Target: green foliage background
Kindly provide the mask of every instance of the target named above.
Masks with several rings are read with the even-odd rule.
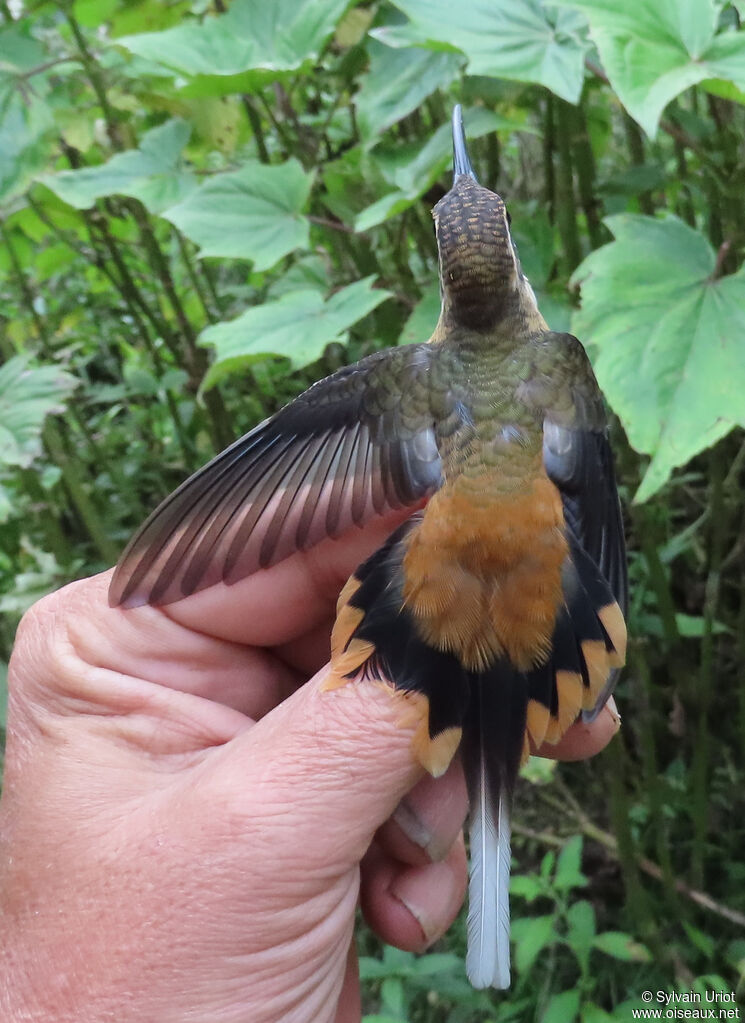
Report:
[[[632,595],[630,663],[617,692],[625,726],[608,751],[589,765],[531,764],[517,799],[513,896],[516,979],[508,996],[472,992],[462,977],[463,927],[423,959],[380,947],[361,932],[369,1021],[528,1020],[556,1023],[626,1020],[643,990],[736,990],[745,972],[745,677],[745,521],[742,502],[745,408],[745,108],[745,6],[741,0],[562,0],[382,1],[310,0],[79,0],[68,3],[0,1],[0,653],[7,661],[17,617],[42,592],[111,564],[135,525],[184,475],[317,378],[377,347],[427,339],[437,317],[436,252],[429,210],[449,185],[451,104],[461,101],[478,177],[507,198],[521,258],[551,326],[575,331],[588,346],[611,409],[630,538]]]

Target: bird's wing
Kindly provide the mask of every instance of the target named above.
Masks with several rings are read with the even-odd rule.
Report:
[[[566,526],[571,537],[593,560],[625,618],[628,604],[628,586],[624,529],[602,396],[587,356],[580,342],[570,334],[547,333],[538,343],[531,381],[526,385],[529,397],[543,409],[543,459],[547,474],[560,491]],[[618,673],[616,669],[597,701],[596,712],[603,706],[615,683]]]
[[[126,547],[115,572],[108,597],[112,605],[167,604],[221,581],[231,583],[317,543],[395,508],[416,504],[440,487],[441,468],[430,401],[432,346],[418,344],[375,354],[318,382],[283,409],[242,437],[180,486],[153,513]]]
[[[561,492],[567,526],[575,538],[600,569],[624,615],[627,611],[628,591],[624,529],[602,396],[587,356],[580,342],[570,334],[551,334],[551,338],[558,349],[563,385],[555,403],[546,410],[544,418],[544,462],[548,475]]]

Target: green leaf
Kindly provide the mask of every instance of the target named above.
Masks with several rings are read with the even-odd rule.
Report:
[[[397,144],[395,148],[388,150],[378,148],[375,153],[375,161],[388,181],[397,186],[398,190],[387,194],[357,215],[354,224],[356,232],[364,232],[392,218],[407,209],[436,182],[445,169],[451,167],[452,155],[452,141],[450,124],[442,124],[423,146],[406,146]],[[499,131],[511,132],[517,130],[532,131],[520,122],[501,117],[480,107],[464,112],[464,122],[467,138],[472,139]]]
[[[552,996],[545,1011],[541,1017],[541,1023],[573,1023],[579,1011],[579,1001],[580,995],[578,989],[572,989]]]
[[[607,931],[596,936],[593,942],[593,947],[613,958],[626,961],[645,962],[650,962],[652,958],[648,949],[642,944],[637,942],[629,935],[621,932]]]
[[[701,83],[703,89],[715,96],[734,102],[745,105],[745,91],[735,86],[732,82],[719,79],[707,79]]]
[[[691,638],[700,638],[705,635],[707,624],[706,619],[700,616],[693,616],[682,613],[676,613],[675,618],[678,631],[682,637]],[[726,625],[720,621],[715,620],[711,622],[711,628],[714,635],[721,635],[730,631]]]
[[[595,915],[593,907],[587,900],[580,900],[570,906],[566,914],[567,928],[566,941],[580,964],[583,974],[587,972],[592,945],[596,930]]]
[[[582,1023],[613,1023],[614,1018],[620,1019],[624,1017],[613,1017],[603,1009],[593,1003],[586,1003],[582,1006],[581,1017]]]
[[[559,854],[553,883],[555,888],[561,891],[567,891],[577,887],[584,887],[587,883],[587,878],[581,873],[582,835],[576,835],[568,840]]]
[[[542,858],[540,866],[540,875],[543,880],[548,880],[553,871],[556,859],[556,855],[553,851],[549,851]]]
[[[114,38],[139,32],[153,32],[169,28],[181,21],[191,8],[189,0],[169,0],[168,4],[160,0],[143,0],[139,2],[122,4],[117,0],[110,24],[110,35]]]
[[[723,78],[741,88],[745,88],[745,32],[725,32],[715,37],[721,3],[716,0],[680,0],[674,3],[661,3],[657,0],[635,0],[635,4],[620,4],[615,0],[557,0],[559,6],[567,6],[580,10],[589,20],[592,38],[596,45],[611,83],[625,107],[651,137],[655,135],[662,112],[672,99],[687,88],[706,79]]]
[[[528,203],[524,209],[513,203],[510,206],[513,218],[511,233],[519,254],[522,269],[530,281],[534,289],[542,287],[548,280],[555,261],[554,248],[554,232],[546,211]]]
[[[410,973],[416,961],[416,957],[412,952],[394,947],[390,945],[385,945],[383,949],[383,961],[390,966],[392,972],[395,971],[399,973]]]
[[[641,164],[632,166],[613,174],[599,183],[598,190],[604,195],[638,195],[645,191],[650,191],[664,186],[666,179],[665,169],[657,164]]]
[[[368,956],[359,956],[359,971],[361,980],[378,980],[389,976],[394,972],[390,965],[378,959]]]
[[[570,328],[571,317],[573,310],[567,297],[561,292],[557,295],[553,292],[544,290],[539,287],[533,287],[539,309],[546,320],[551,330],[558,332],[568,332]]]
[[[15,356],[0,367],[0,464],[28,467],[41,450],[41,432],[47,415],[63,412],[68,394],[78,385],[74,377],[55,366],[30,367],[26,356]]]
[[[401,191],[398,191],[385,195],[360,213],[355,219],[354,228],[357,233],[364,232],[392,218],[410,207],[416,201],[416,197],[412,197]]]
[[[682,921],[683,926],[692,944],[702,952],[707,959],[712,959],[715,953],[716,945],[714,939],[686,921]]]
[[[545,887],[537,877],[533,875],[513,875],[510,879],[510,884],[509,889],[512,896],[519,896],[525,898],[527,902],[532,902],[538,897],[545,894]]]
[[[463,960],[458,956],[452,953],[428,953],[415,959],[413,966],[413,976],[420,978],[430,977],[436,974],[443,974],[463,969],[464,965]]]
[[[543,785],[549,783],[554,780],[557,767],[557,761],[548,759],[544,757],[530,756],[527,761],[520,769],[520,776],[525,779],[528,783],[535,785]]]
[[[373,158],[387,180],[413,198],[424,194],[441,175],[452,167],[452,131],[449,123],[443,123],[423,144],[405,145],[398,140],[389,148],[377,147]],[[481,107],[465,109],[463,116],[467,139],[471,140],[501,132],[507,135],[515,131],[533,132],[533,129],[517,118],[505,118]]]
[[[225,14],[187,22],[164,31],[122,37],[115,42],[131,52],[189,78],[198,75],[228,77],[252,70],[263,70],[270,79],[279,73],[299,68],[305,61],[315,59],[347,6],[349,0],[275,0],[271,4],[261,0],[235,0]]]
[[[406,1013],[407,1007],[403,983],[401,979],[397,977],[389,977],[383,980],[381,987],[381,996],[382,1008],[392,1014],[403,1017]]]
[[[594,365],[601,388],[623,423],[632,445],[639,451],[653,456],[635,500],[645,501],[665,483],[674,468],[681,466],[738,425],[745,425],[745,271],[712,281],[716,258],[706,238],[673,216],[661,220],[627,214],[605,220],[617,240],[591,254],[575,272],[573,280],[582,283],[582,308],[573,320],[573,332],[596,349]]]
[[[124,195],[140,200],[150,212],[157,214],[183,200],[197,188],[197,181],[193,174],[182,167],[181,155],[192,131],[186,121],[175,119],[145,133],[139,148],[115,155],[106,164],[42,176],[39,180],[65,202],[78,209],[88,209],[101,197],[112,195]]]
[[[75,0],[73,7],[74,16],[81,25],[88,28],[94,28],[107,21],[115,11],[119,0]]]
[[[544,85],[559,96],[575,104],[579,100],[584,74],[584,19],[571,11],[556,11],[537,0],[512,0],[508,3],[495,3],[490,0],[476,0],[463,4],[455,4],[445,0],[395,0],[395,5],[408,16],[412,24],[406,29],[409,41],[433,48],[456,47],[464,52],[468,59],[467,71],[471,75],[483,75]],[[384,30],[377,30],[377,38],[388,39]]]
[[[162,214],[201,248],[200,256],[217,256],[253,260],[255,271],[271,268],[281,258],[296,248],[307,247],[309,240],[309,224],[301,213],[307,202],[312,182],[312,174],[306,174],[297,160],[291,159],[283,164],[270,166],[255,162],[247,163],[237,171],[214,176],[179,204]]]
[[[408,1021],[405,1017],[397,1016],[392,1016],[389,1014],[377,1014],[365,1015],[362,1019],[362,1023],[408,1023]]]
[[[439,282],[432,282],[424,292],[422,297],[409,316],[398,339],[398,344],[420,343],[428,340],[433,332],[440,314],[441,302]]]
[[[23,26],[11,25],[0,30],[0,203],[4,203],[25,191],[35,175],[47,165],[55,126],[50,108],[39,93],[45,92],[43,80],[33,90],[27,86],[19,87],[19,76],[47,60],[44,49]]]
[[[363,141],[373,145],[381,133],[415,109],[437,88],[446,88],[456,75],[462,60],[461,55],[412,49],[401,50],[393,49],[373,39],[369,43],[370,67],[355,98],[358,124]]]
[[[203,386],[206,390],[225,376],[257,360],[272,356],[283,356],[291,361],[293,368],[300,368],[318,359],[327,345],[334,341],[345,343],[347,329],[389,297],[389,292],[371,287],[375,277],[368,277],[337,292],[325,301],[321,292],[307,289],[288,293],[276,301],[250,308],[234,321],[210,326],[200,334],[199,343],[215,345],[216,360],[207,373]]]
[[[514,921],[512,925],[512,936],[515,943],[515,964],[518,972],[522,974],[527,973],[539,954],[547,945],[552,944],[558,939],[554,927],[554,919],[553,914],[535,917],[525,917]]]

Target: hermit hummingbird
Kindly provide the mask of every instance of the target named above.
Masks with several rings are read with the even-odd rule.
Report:
[[[111,605],[167,604],[221,581],[228,584],[394,509],[412,507],[413,513],[355,573],[341,591],[332,639],[330,688],[360,679],[377,679],[414,698],[421,716],[412,747],[414,756],[435,776],[442,774],[460,747],[470,795],[470,864],[467,973],[475,987],[509,986],[509,929],[510,809],[516,774],[531,748],[558,741],[580,714],[590,720],[605,705],[625,658],[627,586],[624,534],[602,397],[584,348],[574,336],[549,330],[521,266],[503,199],[478,183],[467,153],[459,105],[453,115],[454,183],[433,210],[439,258],[442,309],[430,341],[374,353],[318,382],[196,472],[154,511],[125,549],[110,586]]]

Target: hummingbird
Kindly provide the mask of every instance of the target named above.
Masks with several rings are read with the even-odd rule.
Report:
[[[340,594],[331,641],[331,672],[327,689],[365,678],[383,681],[410,698],[420,714],[411,747],[415,758],[434,776],[441,775],[460,748],[470,799],[470,870],[466,971],[474,987],[508,988],[510,981],[509,928],[510,812],[517,773],[532,748],[557,741],[580,716],[590,721],[604,707],[625,660],[627,584],[624,532],[602,396],[583,346],[573,335],[550,331],[521,266],[502,197],[479,184],[467,153],[460,105],[453,112],[454,180],[434,209],[442,301],[439,320],[429,341],[374,353],[316,383],[189,478],[155,510],[126,547],[113,577],[109,597],[111,605],[168,604],[221,581],[229,584],[394,509],[411,507],[413,513],[351,577]]]

